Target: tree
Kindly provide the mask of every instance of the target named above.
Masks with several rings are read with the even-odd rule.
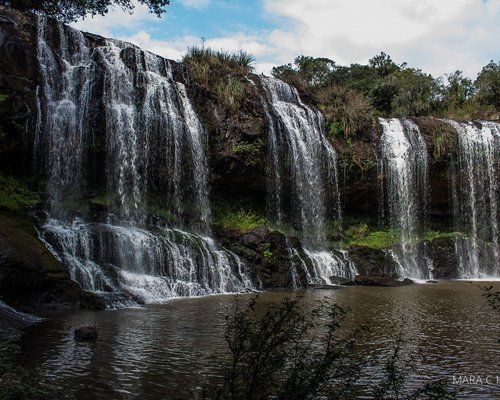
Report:
[[[477,90],[477,95],[479,100],[482,104],[494,106],[498,111],[500,108],[500,61],[496,64],[492,59],[487,65],[483,67],[481,71],[478,75],[474,83]]]
[[[309,56],[304,56],[302,55],[295,58],[294,63],[294,67],[290,64],[280,66],[272,68],[272,75],[289,83],[301,87],[302,89],[306,88],[317,87],[324,85],[330,81],[336,68],[335,62],[327,58],[316,58]]]
[[[45,16],[55,18],[66,23],[75,21],[86,16],[105,15],[111,7],[116,6],[131,13],[135,6],[134,2],[130,0],[0,0],[0,5],[8,6],[21,11],[30,11]],[[150,11],[158,16],[165,12],[164,8],[169,4],[170,0],[137,0],[142,4],[149,6]]]
[[[464,106],[465,102],[470,99],[474,92],[474,87],[472,81],[468,78],[463,76],[462,71],[457,70],[457,71],[447,75],[446,76],[448,83],[445,89],[445,102],[449,110],[453,110],[458,109]]]
[[[379,55],[375,56],[369,60],[369,65],[376,70],[380,76],[385,76],[389,75],[394,72],[400,70],[400,67],[392,60],[390,56],[383,52],[382,51]]]

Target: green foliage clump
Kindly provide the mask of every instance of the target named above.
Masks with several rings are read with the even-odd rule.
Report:
[[[363,246],[375,249],[382,249],[389,248],[393,246],[399,242],[398,236],[392,231],[387,231],[381,230],[367,233],[366,236],[359,238],[354,238],[348,242],[348,246],[356,245]]]
[[[466,235],[462,232],[448,232],[432,231],[428,231],[423,235],[423,239],[427,241],[433,241],[434,239],[441,238],[451,238],[462,237]]]
[[[16,211],[36,207],[40,202],[40,197],[37,193],[30,191],[24,183],[12,177],[8,177],[0,176],[0,208],[4,208]]]
[[[496,311],[500,311],[500,291],[495,291],[493,290],[493,286],[486,286],[482,287],[478,287],[483,291],[482,296],[485,297],[490,308]]]
[[[494,107],[498,112],[500,109],[500,60],[496,64],[492,59],[487,65],[482,68],[475,81],[474,85],[477,91],[477,98],[481,104],[490,105]]]
[[[214,223],[228,229],[233,229],[244,232],[255,228],[261,226],[266,226],[267,222],[265,218],[250,210],[238,209],[240,210],[229,210],[222,215],[217,215],[214,219]]]
[[[21,11],[31,11],[46,16],[55,18],[65,23],[74,22],[88,15],[94,16],[107,14],[110,8],[117,6],[123,10],[130,12],[135,8],[135,2],[128,0],[80,0],[76,1],[72,0],[0,0],[0,5],[8,6]],[[139,3],[147,5],[150,11],[160,17],[165,12],[164,8],[169,4],[170,0],[138,0]]]
[[[327,128],[332,136],[341,135],[347,137],[355,135],[374,117],[438,116],[459,119],[489,119],[496,112],[500,112],[500,62],[496,63],[492,61],[482,69],[475,81],[463,76],[462,71],[456,71],[441,77],[435,78],[419,69],[408,67],[406,63],[398,64],[393,61],[390,56],[383,52],[369,60],[368,65],[354,64],[342,66],[329,59],[300,56],[295,59],[293,64],[288,64],[273,68],[272,75],[297,87],[308,95],[324,113],[330,124]]]
[[[360,93],[352,89],[340,85],[334,84],[318,89],[316,93],[320,109],[324,114],[327,121],[327,133],[330,137],[341,136],[345,138],[356,136],[356,132],[372,122],[372,108],[368,99]]]
[[[264,242],[262,246],[262,254],[264,258],[270,258],[274,255],[273,254],[271,250],[271,243],[267,242]]]
[[[342,232],[343,244],[346,248],[354,245],[368,247],[374,249],[386,249],[398,244],[400,240],[400,236],[397,231],[384,229],[380,227],[370,227],[365,223],[359,223],[350,226]],[[422,241],[431,241],[438,238],[452,238],[464,236],[463,232],[453,232],[427,231],[420,236],[415,238],[415,243]]]
[[[9,97],[7,94],[1,93],[0,94],[0,102],[2,102],[6,101]]]
[[[389,248],[398,243],[398,237],[395,231],[389,230],[376,226],[371,226],[367,223],[363,221],[352,221],[348,226],[341,231],[342,243],[343,247],[349,247],[355,245],[369,247],[375,249],[382,249]]]
[[[250,167],[254,167],[259,165],[262,159],[265,154],[265,142],[260,138],[251,143],[238,143],[233,145],[232,149],[234,153],[242,158],[245,166]]]

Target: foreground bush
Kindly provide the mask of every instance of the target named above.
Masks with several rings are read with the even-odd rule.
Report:
[[[286,400],[325,399],[343,399],[356,398],[356,384],[359,380],[364,364],[357,347],[360,337],[367,328],[361,327],[348,334],[341,327],[347,312],[327,298],[310,308],[305,307],[300,296],[290,299],[286,299],[280,304],[263,304],[254,299],[245,307],[237,307],[227,326],[225,336],[231,359],[225,364],[224,377],[222,383],[210,382],[203,391],[203,398],[214,400],[258,400],[279,399]],[[411,391],[405,389],[405,380],[409,368],[402,356],[403,339],[399,336],[385,366],[385,374],[379,383],[371,389],[374,399],[455,399],[456,395],[445,387],[443,382],[431,382],[421,388]]]

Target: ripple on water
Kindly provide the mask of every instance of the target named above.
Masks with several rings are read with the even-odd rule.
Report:
[[[178,300],[173,300],[165,304],[129,309],[99,312],[58,313],[37,325],[23,338],[23,363],[29,367],[41,367],[44,374],[51,379],[62,378],[78,399],[94,398],[99,399],[122,398],[160,399],[173,397],[190,398],[206,381],[207,377],[220,377],[220,361],[214,358],[214,354],[225,350],[224,338],[225,316],[232,312],[236,299],[249,299],[251,295],[228,295]],[[500,337],[500,318],[487,307],[479,289],[465,282],[447,282],[431,285],[417,285],[395,288],[377,288],[355,287],[337,291],[307,291],[304,301],[307,306],[322,296],[334,296],[339,304],[350,309],[345,329],[365,324],[371,328],[360,343],[363,355],[374,361],[366,369],[363,375],[359,398],[370,398],[370,387],[380,380],[383,369],[381,364],[387,357],[393,347],[396,332],[402,330],[404,339],[404,354],[413,360],[414,370],[410,372],[408,384],[415,387],[432,379],[442,378],[452,386],[452,376],[467,375],[500,375],[500,349],[496,339]],[[479,398],[488,399],[500,397],[500,385],[454,385],[460,392],[460,398]],[[99,337],[95,343],[76,343],[73,338],[73,328],[88,324],[97,326]],[[259,294],[263,301],[280,301],[288,292],[271,292]]]

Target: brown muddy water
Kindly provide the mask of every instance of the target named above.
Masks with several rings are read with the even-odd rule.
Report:
[[[248,300],[255,294],[237,295],[225,295],[171,300],[165,304],[111,311],[58,313],[49,315],[47,319],[33,327],[22,339],[22,364],[29,368],[40,368],[44,376],[66,386],[79,399],[187,399],[196,398],[207,379],[220,376],[220,364],[214,356],[226,349],[224,340],[225,316],[232,313],[237,299]],[[464,399],[500,399],[500,322],[500,313],[489,309],[479,289],[467,282],[444,282],[394,288],[352,287],[334,291],[310,290],[305,292],[305,306],[325,296],[333,297],[336,303],[349,309],[346,325],[346,330],[362,324],[371,328],[361,339],[360,350],[368,363],[362,374],[359,398],[371,399],[371,387],[380,380],[383,370],[383,361],[393,347],[398,330],[403,332],[405,353],[411,354],[413,368],[406,383],[413,388],[431,380],[442,379]],[[73,328],[88,324],[97,326],[99,338],[95,343],[76,343],[73,338]],[[263,302],[277,302],[292,292],[264,292],[259,295]],[[500,282],[492,283],[496,290],[500,290]],[[483,286],[489,283],[479,282]]]

